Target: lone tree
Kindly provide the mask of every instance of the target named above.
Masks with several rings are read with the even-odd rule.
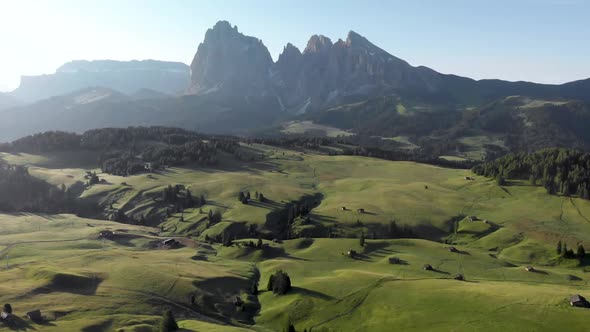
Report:
[[[558,255],[561,255],[562,253],[562,244],[561,240],[559,240],[557,245],[557,249],[556,250]]]
[[[259,197],[258,198],[260,202],[265,202],[266,200],[263,194],[261,193],[259,193]]]
[[[506,180],[505,179],[502,175],[498,175],[496,178],[496,181],[499,186],[504,186],[506,184]]]
[[[172,312],[171,310],[166,310],[164,313],[163,318],[161,322],[160,328],[160,332],[162,332],[177,331],[179,328],[176,322]]]
[[[581,262],[584,259],[585,255],[585,251],[584,247],[580,244],[577,249],[577,256],[580,260]]]
[[[290,319],[289,318],[286,322],[285,326],[283,330],[285,332],[296,332],[296,330],[293,324],[292,324]]]
[[[360,246],[363,247],[365,246],[365,239],[364,232],[361,232],[360,239],[359,237]]]
[[[291,290],[291,281],[289,276],[285,271],[279,270],[269,277],[269,280],[267,285],[267,289],[275,294],[281,295],[285,294]]]
[[[7,303],[8,304],[4,304],[3,311],[4,312],[10,314],[12,314],[12,309],[11,304]]]
[[[261,238],[259,236],[256,247],[258,248],[262,248],[263,246],[263,242]]]

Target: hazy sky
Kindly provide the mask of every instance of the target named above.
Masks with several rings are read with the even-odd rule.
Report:
[[[425,65],[439,71],[477,78],[496,78],[557,83],[590,77],[590,0],[433,0],[429,1],[313,0],[214,0],[207,1],[187,0],[37,0],[0,0],[0,91],[12,90],[17,86],[21,75],[51,74],[62,64],[73,59],[152,59],[190,62],[207,29],[223,18],[238,26],[241,32],[261,38],[275,59],[288,41],[303,49],[311,34],[323,34],[335,41],[346,36],[348,30],[354,30],[390,53],[406,60],[413,65]]]

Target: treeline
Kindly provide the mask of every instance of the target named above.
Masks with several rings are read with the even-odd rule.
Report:
[[[182,129],[165,127],[130,127],[126,128],[108,128],[89,130],[82,134],[73,133],[58,131],[50,131],[27,136],[16,140],[10,143],[0,144],[0,151],[9,152],[16,152],[37,153],[74,150],[80,149],[97,150],[106,150],[114,148],[132,147],[138,143],[147,141],[158,142],[174,145],[180,145],[193,140],[203,140],[208,138],[207,136]]]
[[[503,183],[506,179],[527,180],[533,185],[543,185],[549,194],[555,194],[559,193],[569,196],[577,196],[586,199],[590,199],[590,154],[579,151],[566,149],[545,149],[532,153],[515,153],[499,158],[494,161],[477,165],[472,169],[476,174],[496,178],[499,183]]]
[[[336,138],[324,137],[314,137],[296,136],[291,136],[264,137],[248,138],[243,141],[248,144],[252,144],[253,143],[286,148],[295,148],[315,150],[319,149],[320,147],[332,144],[336,142]]]
[[[130,175],[157,169],[163,166],[176,166],[194,162],[203,165],[215,165],[218,161],[218,152],[223,151],[234,155],[239,147],[238,139],[230,136],[209,136],[178,128],[158,127],[130,127],[128,128],[109,128],[90,130],[82,134],[53,131],[28,136],[9,143],[0,144],[0,151],[9,152],[40,153],[62,151],[75,151],[79,150],[96,151],[98,163],[104,172],[117,175]]]
[[[91,206],[87,206],[81,201],[77,199],[76,187],[66,188],[64,185],[57,187],[30,175],[27,168],[22,166],[10,166],[0,161],[0,211],[5,212],[31,212],[57,214],[60,213],[75,213],[81,215],[86,215],[94,212]]]
[[[244,141],[247,143],[255,143],[287,148],[293,149],[294,148],[317,150],[324,146],[337,145],[341,148],[341,153],[334,149],[329,152],[332,155],[345,155],[362,156],[382,159],[394,161],[411,161],[451,168],[469,169],[480,162],[468,160],[463,161],[459,160],[448,160],[439,158],[438,156],[452,150],[456,149],[459,143],[451,140],[435,140],[429,139],[420,141],[422,148],[413,150],[401,149],[401,143],[391,140],[385,140],[379,137],[373,137],[356,135],[333,137],[308,137],[296,135],[277,137],[249,138]]]
[[[469,169],[474,167],[479,162],[468,160],[449,160],[440,158],[434,154],[434,156],[418,152],[403,150],[383,150],[378,148],[360,147],[353,148],[348,148],[343,151],[342,155],[362,156],[383,159],[394,161],[410,161],[450,168]]]

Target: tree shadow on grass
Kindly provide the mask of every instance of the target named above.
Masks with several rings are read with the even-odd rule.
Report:
[[[450,275],[450,273],[436,268],[433,268],[433,269],[429,271],[440,274],[449,275]]]
[[[303,295],[312,297],[328,301],[335,299],[331,296],[323,293],[299,287],[292,287],[290,293]]]
[[[394,262],[390,261],[389,264],[392,265],[409,265],[409,262],[405,260],[400,259],[396,259]]]
[[[23,319],[15,315],[11,315],[10,317],[3,321],[4,325],[5,326],[14,331],[27,331],[31,330],[36,331],[37,329],[33,327],[30,323]]]
[[[390,247],[390,243],[385,241],[378,241],[380,242],[372,241],[367,241],[363,249],[363,253],[369,255],[369,254],[373,254],[377,256],[383,256],[388,255],[394,253],[394,251],[385,248]]]

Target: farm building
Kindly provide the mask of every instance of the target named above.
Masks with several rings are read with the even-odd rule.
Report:
[[[527,272],[535,272],[535,268],[531,266],[526,266],[525,269]]]
[[[39,309],[35,309],[37,310],[30,311],[26,313],[26,316],[31,320],[35,322],[38,322],[43,320],[43,318]]]
[[[458,252],[457,248],[453,246],[446,248],[451,252],[455,253]]]
[[[108,230],[104,230],[99,233],[99,238],[112,239],[115,233],[112,231]]]
[[[389,263],[392,264],[398,264],[402,261],[399,258],[395,257],[390,257],[389,259]]]
[[[454,279],[457,280],[462,281],[464,280],[464,276],[462,274],[459,274],[455,275]]]
[[[358,211],[357,212],[362,214],[365,213],[365,209],[361,208],[360,208],[356,210]]]
[[[180,243],[174,239],[166,239],[160,243],[160,247],[163,248],[171,248],[175,247]]]
[[[570,302],[571,306],[580,307],[590,307],[590,303],[582,296],[578,294],[575,295],[574,295],[570,298]]]
[[[423,267],[424,270],[428,271],[432,271],[433,269],[433,267],[429,264],[425,264]]]
[[[346,211],[347,210],[346,207],[342,206],[344,207],[341,207],[342,212],[343,211]]]
[[[351,258],[355,258],[357,254],[358,253],[354,250],[353,249],[349,249],[349,251],[345,254]]]

